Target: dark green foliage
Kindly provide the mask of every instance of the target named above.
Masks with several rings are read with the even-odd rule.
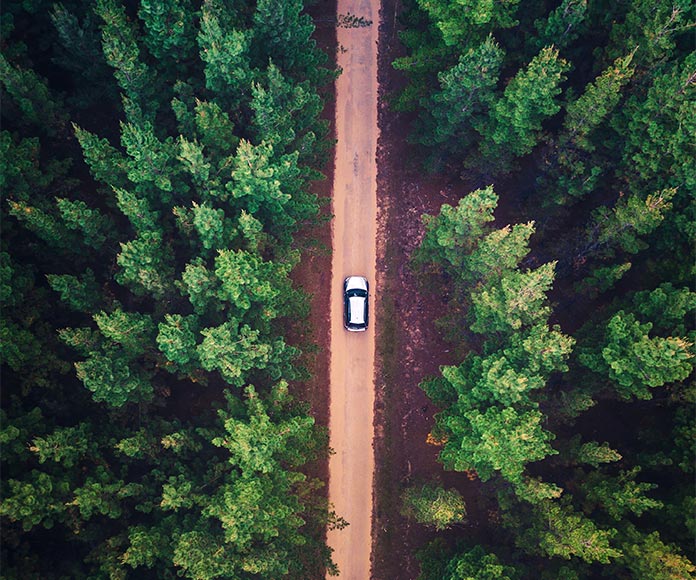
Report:
[[[455,66],[438,74],[438,79],[441,90],[432,94],[429,99],[423,99],[423,122],[414,133],[412,139],[416,142],[434,148],[439,157],[430,162],[435,169],[444,161],[461,159],[475,139],[474,127],[478,118],[487,111],[494,99],[494,94],[504,54],[493,38],[489,36],[480,46],[470,49],[467,53],[460,56],[459,61]]]
[[[439,410],[430,440],[441,444],[440,459],[446,469],[480,476],[483,498],[498,507],[500,518],[483,537],[498,544],[485,549],[517,564],[521,577],[562,578],[692,578],[693,573],[692,517],[682,513],[693,501],[693,467],[694,254],[694,103],[693,6],[678,2],[594,3],[570,0],[549,4],[529,2],[514,15],[518,22],[497,18],[508,5],[501,3],[473,24],[477,12],[458,5],[424,1],[408,4],[401,36],[407,53],[393,64],[408,75],[406,87],[394,97],[395,109],[416,111],[412,136],[426,169],[439,171],[455,190],[458,177],[466,181],[463,191],[494,182],[507,216],[519,215],[518,223],[494,229],[489,225],[499,196],[478,191],[424,219],[424,237],[412,255],[427,292],[438,292],[448,308],[437,324],[462,359],[421,384]],[[488,35],[500,56],[486,85],[485,102],[469,115],[467,92],[472,79],[464,74]],[[450,533],[447,543],[434,543],[421,560],[423,578],[456,578],[457,534]]]
[[[501,164],[500,156],[504,156],[503,162],[512,155],[521,156],[529,153],[541,138],[542,122],[560,111],[561,107],[556,98],[562,92],[559,86],[565,78],[564,73],[568,68],[567,62],[558,57],[558,51],[552,47],[545,47],[529,64],[514,77],[506,87],[502,98],[497,101],[491,109],[488,122],[477,129],[482,135],[481,151],[484,159],[490,163]]]
[[[463,580],[471,578],[482,580],[513,580],[519,577],[515,568],[502,563],[496,554],[488,552],[479,544],[470,549],[463,549],[453,554],[449,554],[440,540],[435,540],[417,554],[421,565],[421,573],[417,580]]]
[[[312,224],[319,207],[307,181],[317,178],[327,149],[319,90],[332,77],[311,37],[313,26],[300,3],[187,2],[99,0],[95,5],[12,3],[11,16],[3,14],[3,130],[0,134],[3,238],[0,267],[3,404],[0,440],[3,446],[2,569],[7,578],[248,577],[269,579],[315,577],[332,562],[321,532],[327,521],[338,521],[317,491],[322,484],[302,473],[308,461],[326,456],[327,439],[302,404],[293,402],[287,382],[302,375],[294,364],[301,350],[284,339],[292,318],[304,317],[306,296],[294,288],[289,275],[301,258],[292,238],[299,228]]]

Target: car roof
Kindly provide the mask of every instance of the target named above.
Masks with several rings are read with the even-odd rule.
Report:
[[[345,286],[346,290],[359,289],[367,291],[368,288],[367,279],[361,276],[351,276],[345,279]]]
[[[350,306],[350,323],[355,324],[365,324],[365,312],[366,298],[364,297],[355,296],[349,298]]]

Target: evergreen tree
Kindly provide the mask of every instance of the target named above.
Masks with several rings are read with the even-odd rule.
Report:
[[[521,156],[529,153],[541,138],[542,122],[560,111],[560,104],[555,100],[561,91],[559,86],[565,78],[564,74],[568,69],[568,64],[558,56],[558,50],[553,47],[545,47],[535,58],[508,83],[503,96],[491,108],[489,121],[477,129],[482,135],[484,139],[481,145],[481,152],[484,158],[490,162],[503,155]]]

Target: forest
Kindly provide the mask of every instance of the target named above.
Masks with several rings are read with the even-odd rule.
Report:
[[[244,578],[311,578],[333,567],[323,530],[342,521],[329,511],[323,485],[306,466],[327,456],[327,429],[316,424],[305,403],[292,396],[291,384],[307,377],[300,351],[314,346],[288,342],[287,333],[305,319],[308,294],[289,277],[311,239],[295,240],[298,232],[321,220],[323,200],[309,190],[332,151],[327,122],[319,118],[337,71],[312,37],[315,27],[301,0],[98,0],[94,2],[29,0],[3,2],[0,78],[2,85],[2,324],[2,577],[7,579]]]
[[[418,553],[421,580],[507,579],[612,579],[672,580],[696,577],[695,421],[694,352],[696,209],[696,53],[694,49],[695,6],[691,1],[518,0],[488,1],[406,0],[400,35],[405,51],[391,64],[407,81],[390,97],[392,109],[411,116],[410,137],[424,172],[449,176],[471,187],[457,204],[443,204],[438,214],[422,216],[424,234],[410,261],[423,289],[440,297],[445,306],[437,323],[457,354],[457,362],[419,384],[438,410],[428,441],[439,448],[438,460],[445,471],[458,472],[480,482],[479,510],[487,519],[470,530],[465,496],[437,481],[409,486],[402,495],[404,515],[440,533]],[[495,219],[499,210],[516,217],[509,224]]]
[[[306,324],[309,290],[291,282],[326,202],[310,191],[332,153],[331,133],[322,112],[338,72],[313,38],[312,0],[7,0],[2,6],[0,181],[2,238],[0,252],[2,407],[0,412],[2,576],[8,580],[172,578],[309,579],[334,569],[323,530],[342,524],[308,465],[327,460],[329,438],[291,386],[308,378],[302,354],[317,347],[288,339],[293,328]],[[470,534],[467,498],[435,481],[404,490],[402,512],[439,536],[419,551],[420,580],[564,579],[677,580],[696,577],[696,422],[695,351],[696,146],[696,10],[691,0],[402,0],[399,17],[404,55],[392,63],[405,88],[387,96],[392,110],[409,114],[411,142],[424,171],[472,185],[469,194],[422,219],[423,238],[410,263],[424,289],[445,303],[438,324],[459,359],[420,385],[439,412],[428,441],[438,446],[442,469],[479,480],[485,520]],[[497,223],[496,211],[518,216],[512,224]]]

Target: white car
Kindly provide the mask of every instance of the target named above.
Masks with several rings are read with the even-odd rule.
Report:
[[[367,279],[361,276],[348,276],[344,282],[344,326],[349,331],[366,331],[368,324],[368,305],[369,287]]]

